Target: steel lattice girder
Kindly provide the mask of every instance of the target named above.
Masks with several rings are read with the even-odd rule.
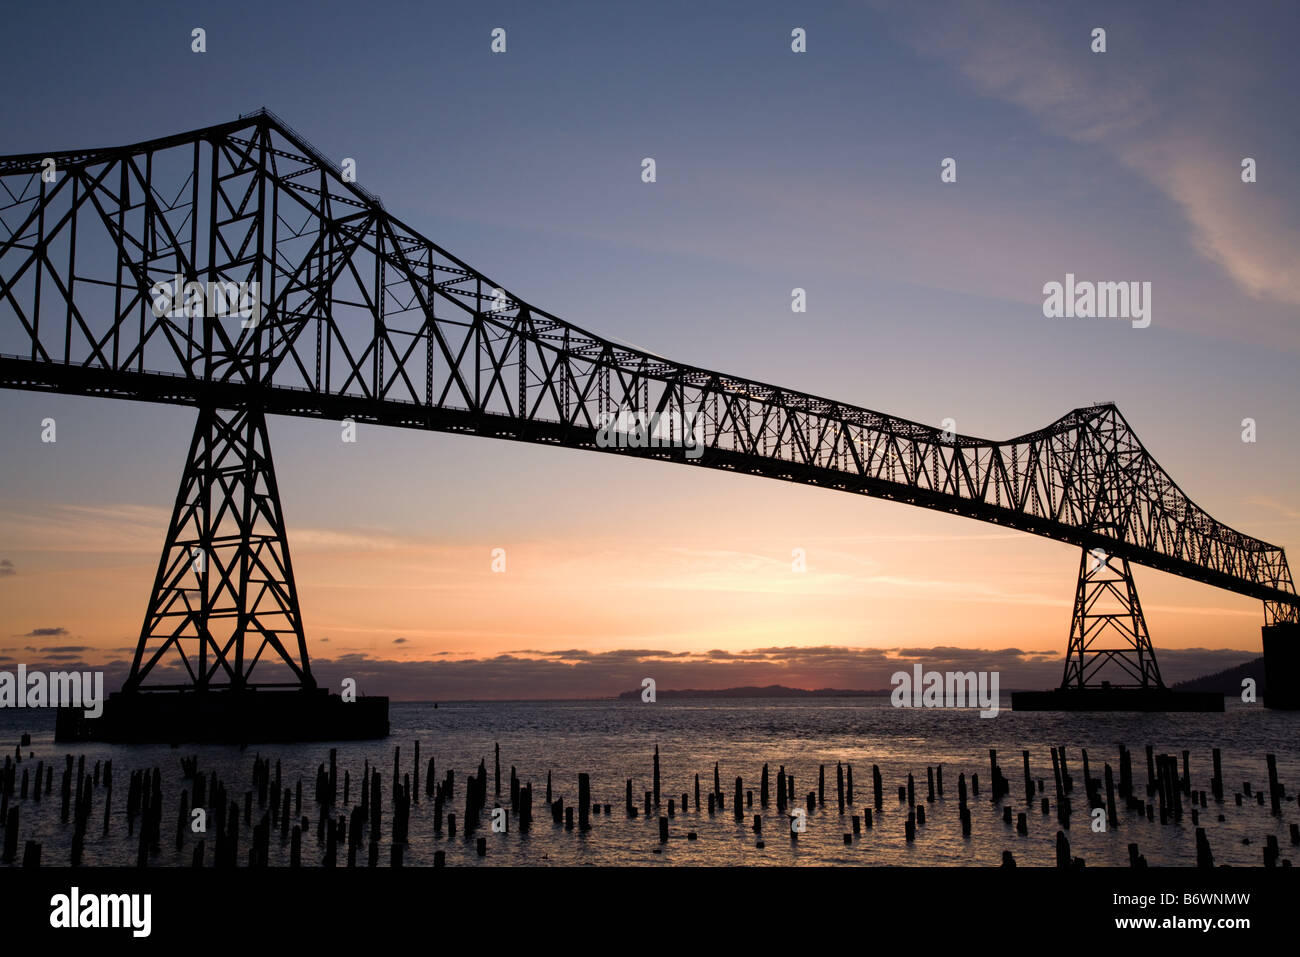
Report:
[[[0,157],[0,386],[334,418],[554,444],[694,464],[871,495],[1017,528],[1261,599],[1271,620],[1295,620],[1299,606],[1284,550],[1223,525],[1189,499],[1142,445],[1115,406],[1107,404],[1076,409],[1043,429],[1002,442],[962,436],[854,406],[678,363],[601,338],[528,304],[399,221],[273,114],[263,111],[230,123],[122,148]],[[178,274],[188,283],[258,283],[260,320],[249,329],[237,319],[155,316],[150,289]],[[599,426],[619,411],[661,416],[681,434],[699,435],[705,452],[691,460],[681,447],[605,448],[595,441]],[[58,170],[53,184],[40,176],[48,157]]]

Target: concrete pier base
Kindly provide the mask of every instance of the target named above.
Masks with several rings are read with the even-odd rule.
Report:
[[[1263,703],[1269,708],[1284,710],[1300,710],[1300,624],[1288,622],[1263,626],[1262,632],[1265,666]]]
[[[1166,689],[1124,689],[1098,688],[1014,692],[1011,696],[1013,711],[1127,711],[1150,712],[1222,712],[1224,708],[1224,697],[1221,693],[1177,692]]]
[[[353,702],[322,689],[307,691],[262,689],[237,693],[226,691],[189,691],[112,693],[104,704],[102,716],[89,719],[82,708],[59,708],[56,720],[55,741],[98,741],[118,743],[249,743],[378,739],[389,736],[388,697],[359,697]]]

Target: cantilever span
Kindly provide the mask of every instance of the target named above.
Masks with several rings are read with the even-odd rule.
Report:
[[[205,449],[215,442],[231,455],[253,455],[274,481],[261,417],[268,413],[362,421],[582,448],[770,477],[894,500],[1019,529],[1261,599],[1269,622],[1295,622],[1300,606],[1283,549],[1225,526],[1192,501],[1151,456],[1113,404],[1077,408],[1038,431],[1000,442],[963,436],[829,399],[679,363],[604,339],[531,305],[405,225],[276,116],[264,110],[229,123],[128,146],[7,156],[0,165],[0,386],[199,406]],[[178,281],[256,302],[252,315],[204,316],[204,308],[166,309]],[[657,418],[668,443],[631,449],[598,442],[600,429],[619,414]],[[273,536],[261,544],[264,594],[297,614],[287,550],[275,553]],[[302,634],[292,616],[261,633],[264,642],[295,670],[291,682],[310,681],[304,645],[296,656],[288,639]],[[143,637],[173,648],[201,614],[173,601],[175,620],[157,618]],[[227,643],[213,642],[218,664],[195,669],[195,681],[226,672],[236,685],[248,677]],[[154,598],[184,590],[182,569],[164,554]],[[183,484],[172,529],[194,518],[197,499]],[[219,582],[190,582],[194,589],[236,588],[225,565]],[[168,545],[205,549],[212,543],[175,534]],[[278,506],[251,492],[278,529]],[[192,456],[187,475],[209,491]],[[143,654],[133,674],[148,670],[151,655]]]

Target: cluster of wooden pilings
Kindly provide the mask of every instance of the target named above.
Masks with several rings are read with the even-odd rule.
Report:
[[[485,759],[463,780],[458,804],[456,769],[439,771],[434,757],[422,765],[417,741],[409,770],[403,769],[401,745],[394,748],[391,777],[366,761],[357,782],[346,769],[340,781],[337,749],[317,769],[310,797],[316,819],[304,811],[304,780],[284,781],[280,761],[255,755],[247,788],[238,788],[188,755],[180,758],[182,786],[176,796],[175,850],[197,867],[269,867],[272,836],[289,849],[289,866],[379,866],[381,844],[388,844],[388,866],[402,867],[410,839],[413,813],[423,794],[427,808],[414,821],[437,839],[473,840],[477,856],[487,856],[487,833],[529,832],[533,825],[533,786],[510,767],[507,795],[503,795],[500,746],[495,746],[491,783]],[[1051,781],[1034,776],[1029,750],[1020,752],[1022,783],[1014,786],[990,748],[987,804],[1019,837],[1029,836],[1032,818],[1054,818],[1057,866],[1083,867],[1083,859],[1072,854],[1068,835],[1079,803],[1079,824],[1093,832],[1121,830],[1139,821],[1180,827],[1190,817],[1198,867],[1214,867],[1214,856],[1202,815],[1224,804],[1229,792],[1223,779],[1220,749],[1214,748],[1208,790],[1194,789],[1189,750],[1167,755],[1145,746],[1146,781],[1135,780],[1133,751],[1118,745],[1118,775],[1106,762],[1097,776],[1086,749],[1077,749],[1078,766],[1063,746],[1051,748]],[[774,806],[782,835],[796,843],[814,814],[827,811],[827,764],[818,765],[816,788],[799,793],[792,770],[762,764],[756,796],[740,775],[725,789],[720,764],[715,762],[704,792],[697,772],[692,793],[664,794],[658,746],[651,757],[650,788],[637,795],[634,777],[624,780],[624,818],[657,817],[658,852],[673,839],[673,818],[725,814],[729,800],[734,823],[750,821],[756,847],[764,849],[764,816]],[[161,854],[161,824],[167,797],[159,767],[135,770],[129,773],[124,812],[113,818],[113,764],[67,755],[61,772],[58,821],[71,830],[69,864],[81,866],[93,813],[102,807],[101,840],[134,840],[138,867],[150,866]],[[33,771],[19,746],[0,772],[0,826],[3,830],[3,863],[16,864],[24,804],[38,805],[53,800],[54,767],[38,760]],[[834,767],[834,802],[847,846],[884,821],[886,786],[879,765],[871,765],[870,792],[858,807],[853,764],[840,761]],[[905,842],[919,841],[946,809],[943,765],[926,766],[923,783],[910,771],[896,788]],[[613,804],[593,801],[591,774],[578,773],[575,804],[554,792],[551,772],[547,771],[545,798],[554,828],[588,833],[596,816],[611,817]],[[1236,807],[1252,800],[1279,819],[1294,801],[1279,779],[1275,754],[1266,754],[1267,788],[1255,790],[1247,780],[1231,795]],[[968,840],[981,793],[979,773],[957,774],[957,825]],[[1261,862],[1264,867],[1287,866],[1276,835],[1267,834]],[[42,844],[29,838],[23,847],[22,866],[42,864]],[[1147,862],[1135,840],[1128,845],[1130,866],[1145,867]],[[1289,823],[1290,845],[1300,845],[1300,826]],[[1001,852],[1002,866],[1017,865],[1012,849]],[[446,851],[437,850],[433,865],[445,865]],[[683,837],[698,841],[699,831],[689,828]],[[304,847],[314,830],[316,849]],[[1215,809],[1217,823],[1227,819]]]

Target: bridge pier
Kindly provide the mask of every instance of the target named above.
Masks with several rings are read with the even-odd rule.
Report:
[[[1265,664],[1265,688],[1263,700],[1266,707],[1283,710],[1300,710],[1300,622],[1284,621],[1262,626],[1262,635]]]

